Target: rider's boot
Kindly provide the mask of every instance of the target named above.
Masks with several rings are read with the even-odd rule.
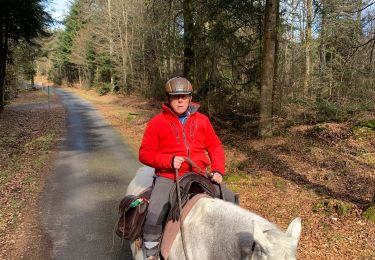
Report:
[[[145,257],[146,260],[156,260],[157,258],[156,256],[159,252],[159,242],[149,242],[145,241],[142,248],[144,253]]]

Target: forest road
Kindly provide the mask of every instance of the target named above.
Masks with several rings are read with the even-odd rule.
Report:
[[[101,115],[87,102],[73,94],[56,89],[68,111],[68,122],[67,131],[57,153],[51,173],[46,181],[46,185],[41,197],[40,203],[41,207],[42,225],[51,242],[50,259],[81,259],[132,259],[129,245],[127,241],[122,241],[116,235],[113,243],[113,231],[117,218],[117,207],[119,202],[124,195],[128,185],[140,165],[134,153],[124,142],[119,133],[106,123]]]

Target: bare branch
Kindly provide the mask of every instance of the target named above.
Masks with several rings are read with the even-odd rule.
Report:
[[[357,10],[351,11],[341,11],[341,13],[343,13],[352,14],[361,12],[366,9],[370,7],[375,4],[375,0],[374,2],[372,2],[368,4],[362,8]]]

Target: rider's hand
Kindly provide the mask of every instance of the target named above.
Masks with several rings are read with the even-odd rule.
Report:
[[[184,158],[180,156],[174,156],[173,159],[173,168],[178,170],[181,166],[184,161]]]
[[[221,174],[218,172],[213,172],[212,175],[213,173],[211,180],[219,184],[223,181],[223,177],[222,174]]]

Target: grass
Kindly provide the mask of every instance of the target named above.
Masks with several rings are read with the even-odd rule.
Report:
[[[362,121],[357,124],[358,127],[362,127],[370,129],[374,131],[375,129],[375,119],[371,119],[373,120],[368,120]]]
[[[8,171],[4,170],[0,170],[0,185],[8,181],[9,177],[9,175]]]
[[[241,182],[241,180],[250,180],[251,178],[248,174],[242,173],[227,173],[224,177],[224,181],[229,182]]]
[[[372,206],[370,207],[366,210],[363,212],[363,217],[374,223],[375,223],[375,206]]]
[[[370,138],[371,138],[372,134],[374,130],[375,129],[367,128],[369,127],[356,126],[353,130],[354,135],[358,141],[364,141]]]
[[[351,213],[353,208],[351,204],[344,202],[338,202],[337,207],[337,212],[340,216],[344,216],[349,214]]]
[[[25,203],[20,200],[21,199],[14,198],[12,198],[10,204],[12,208],[13,209],[17,210],[21,208],[21,206],[22,208],[24,204]]]
[[[287,183],[284,178],[273,177],[272,179],[273,185],[275,188],[284,192],[286,192],[287,188]]]
[[[56,138],[54,134],[48,134],[43,136],[37,137],[38,138],[32,140],[24,146],[27,147],[31,147],[39,151],[48,151],[51,145],[52,141]]]
[[[336,232],[331,236],[331,240],[334,242],[339,242],[344,240],[344,237],[339,233]]]
[[[360,155],[360,158],[366,163],[371,164],[375,164],[375,153],[364,153]]]

